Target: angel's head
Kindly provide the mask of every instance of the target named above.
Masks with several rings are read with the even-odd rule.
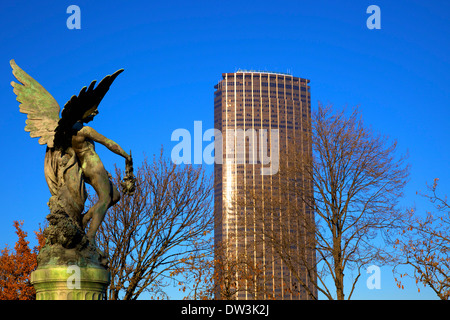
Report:
[[[81,122],[86,123],[87,123],[93,120],[95,116],[99,113],[98,110],[98,105],[96,105],[86,111],[83,115],[81,121]]]

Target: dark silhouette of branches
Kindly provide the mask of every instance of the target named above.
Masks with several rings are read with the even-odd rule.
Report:
[[[150,293],[152,298],[165,298],[164,288],[170,281],[170,273],[174,270],[182,267],[185,259],[195,252],[198,253],[205,248],[197,246],[205,234],[212,230],[212,185],[209,177],[201,167],[175,165],[161,153],[150,162],[146,158],[136,172],[136,188],[133,195],[121,194],[121,200],[109,210],[99,231],[98,246],[109,256],[109,267],[112,276],[107,299],[135,300],[144,292]],[[123,174],[117,168],[114,183],[119,186]]]
[[[397,143],[389,141],[387,137],[375,133],[363,123],[360,112],[356,107],[348,116],[345,111],[335,111],[332,107],[319,104],[318,109],[313,113],[311,125],[303,130],[302,144],[287,153],[281,153],[279,173],[272,178],[271,188],[261,193],[246,189],[244,199],[237,199],[240,205],[248,205],[256,211],[255,225],[261,240],[268,241],[297,281],[289,289],[302,288],[310,298],[317,299],[316,289],[329,299],[345,299],[345,292],[351,297],[363,267],[370,264],[385,263],[390,256],[386,251],[388,246],[381,240],[390,236],[389,230],[398,228],[406,213],[397,207],[409,174],[409,167],[404,156],[397,157]],[[348,291],[344,291],[344,275],[352,275]],[[269,216],[268,212],[279,212]],[[333,286],[327,280],[331,277]],[[311,251],[315,259],[311,259]]]

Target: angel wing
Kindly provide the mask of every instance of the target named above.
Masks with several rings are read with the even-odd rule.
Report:
[[[78,95],[73,95],[69,101],[65,105],[61,113],[61,117],[55,130],[54,142],[55,148],[64,149],[70,146],[71,137],[73,134],[73,125],[82,119],[86,112],[99,105],[105,95],[116,78],[125,69],[120,69],[112,74],[104,77],[95,88],[96,80],[92,81],[89,87],[83,87]]]
[[[16,99],[21,103],[19,106],[21,113],[27,114],[27,118],[26,122],[25,131],[29,132],[31,137],[39,137],[38,143],[42,145],[47,144],[48,147],[52,148],[56,128],[59,120],[60,106],[50,93],[35,80],[18,66],[13,59],[10,62],[13,74],[20,83],[12,82],[13,90],[17,97]]]

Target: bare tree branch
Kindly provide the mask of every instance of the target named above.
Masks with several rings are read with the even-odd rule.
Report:
[[[311,126],[304,129],[303,146],[313,146],[309,151],[302,146],[281,155],[278,178],[272,180],[272,188],[269,192],[255,193],[249,187],[236,201],[240,204],[251,203],[257,212],[257,221],[264,221],[264,212],[267,212],[269,202],[271,210],[280,212],[280,218],[273,229],[261,227],[265,239],[270,241],[280,258],[295,276],[299,284],[313,299],[318,299],[311,287],[315,288],[329,299],[345,299],[344,272],[355,269],[356,275],[351,281],[351,287],[347,298],[351,298],[363,267],[369,264],[384,263],[391,256],[387,254],[385,244],[374,240],[390,230],[399,226],[406,213],[397,207],[409,174],[409,167],[406,163],[406,156],[397,157],[397,144],[374,132],[364,125],[357,107],[348,117],[344,110],[336,112],[329,106],[319,105],[318,110],[313,114]],[[307,251],[316,252],[317,261],[307,261]],[[330,288],[325,279],[331,276],[335,288]],[[278,191],[281,196],[271,197],[272,189]],[[299,226],[297,233],[289,226],[293,223]]]
[[[109,257],[109,268],[112,275],[108,295],[109,299],[135,300],[144,292],[150,292],[154,297],[165,298],[164,287],[169,283],[170,272],[182,265],[183,259],[201,248],[195,244],[208,232],[212,232],[212,188],[211,179],[201,167],[175,165],[162,153],[150,163],[145,159],[136,174],[136,189],[133,196],[122,194],[121,199],[108,213],[100,230],[98,240],[99,246]],[[122,178],[122,172],[116,168],[115,182],[118,186]]]
[[[420,283],[431,288],[441,300],[450,300],[450,207],[446,196],[442,197],[437,194],[438,180],[440,179],[435,179],[432,186],[427,186],[428,192],[421,195],[430,201],[438,212],[436,213],[427,212],[424,217],[420,215],[412,208],[409,212],[409,217],[405,220],[403,229],[399,233],[394,245],[399,252],[399,258],[393,270],[396,277],[397,285],[403,289],[401,278],[407,276],[411,277],[416,280],[416,284]],[[413,273],[408,272],[404,273],[400,271],[404,265],[412,267]]]

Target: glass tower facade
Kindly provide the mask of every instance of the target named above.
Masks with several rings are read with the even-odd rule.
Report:
[[[268,191],[275,200],[280,191],[273,188],[275,179],[279,179],[280,161],[289,162],[289,152],[304,150],[310,153],[311,147],[304,138],[310,128],[311,106],[309,80],[287,74],[246,70],[240,70],[234,73],[223,73],[221,81],[215,86],[214,101],[214,123],[216,131],[222,134],[221,144],[216,145],[216,157],[221,157],[222,161],[216,161],[214,170],[215,206],[215,246],[222,249],[217,252],[217,259],[221,261],[219,273],[222,285],[216,287],[218,298],[225,298],[225,291],[234,293],[233,299],[308,299],[308,295],[299,287],[292,270],[277,254],[270,241],[266,241],[267,231],[272,231],[284,223],[283,208],[266,205],[264,213],[258,212],[246,197],[248,190],[265,195]],[[293,248],[300,248],[305,234],[298,223],[292,223],[288,228]],[[315,264],[315,253],[311,250],[302,251],[309,263]],[[298,208],[314,221],[314,215],[298,201]],[[258,208],[264,207],[264,198],[258,200]],[[280,234],[275,233],[282,241],[284,228],[280,228]],[[299,267],[297,274],[303,274]]]

